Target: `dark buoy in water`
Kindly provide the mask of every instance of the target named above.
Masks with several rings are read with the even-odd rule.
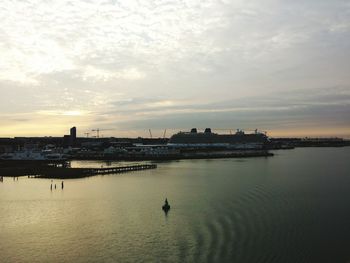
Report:
[[[167,200],[167,198],[165,199],[165,203],[162,207],[162,210],[166,213],[170,210],[170,206]]]

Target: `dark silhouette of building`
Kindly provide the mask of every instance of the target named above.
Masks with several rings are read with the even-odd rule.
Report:
[[[76,127],[72,127],[70,130],[70,136],[73,142],[74,141],[76,140]]]
[[[71,128],[70,131],[70,144],[73,145],[76,143],[76,128],[75,126]]]
[[[71,146],[76,144],[77,142],[77,138],[76,134],[77,130],[75,126],[71,128],[70,129],[70,134],[68,135],[64,135],[63,138],[63,145],[66,146]]]

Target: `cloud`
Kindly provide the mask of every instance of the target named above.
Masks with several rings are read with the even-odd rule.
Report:
[[[313,120],[321,121],[323,116],[325,125],[333,125],[332,118],[337,120],[336,125],[349,125],[345,116],[348,107],[350,28],[350,4],[341,0],[295,1],[289,0],[245,1],[241,0],[223,1],[218,0],[154,1],[96,1],[78,0],[46,1],[34,0],[16,1],[4,0],[0,8],[0,17],[2,24],[0,31],[0,111],[7,116],[6,122],[11,122],[10,115],[31,112],[33,124],[37,122],[36,114],[47,112],[46,117],[61,116],[63,112],[82,112],[82,126],[120,125],[133,130],[150,122],[157,126],[187,127],[193,120],[223,126],[227,125],[226,119],[246,127],[270,124],[272,128],[281,123],[294,125],[298,120],[305,125]]]
[[[87,115],[90,113],[87,111],[76,110],[62,111],[57,111],[48,110],[44,111],[39,111],[35,113],[40,115],[55,116],[82,116]]]
[[[314,134],[316,129],[323,136],[326,130],[329,134],[343,132],[350,126],[347,116],[350,114],[350,90],[346,87],[329,87],[331,88],[305,90],[283,91],[276,93],[269,93],[262,96],[253,96],[232,100],[225,100],[218,102],[192,104],[188,101],[172,101],[148,99],[150,100],[132,99],[122,103],[113,103],[114,110],[103,113],[103,127],[113,127],[120,131],[137,131],[141,132],[150,128],[155,132],[160,134],[166,127],[169,131],[168,135],[179,130],[187,130],[193,127],[203,128],[208,127],[219,129],[234,129],[238,128],[250,130],[257,128],[270,131],[278,130],[283,131],[288,130],[299,132],[306,129]],[[158,107],[149,107],[154,104]]]
[[[141,79],[145,77],[145,73],[141,72],[136,68],[124,69],[118,72],[114,72],[110,70],[106,70],[100,69],[92,66],[88,66],[84,68],[84,71],[82,75],[82,79],[85,81],[89,81],[90,79],[98,81],[107,81],[113,79],[121,79],[134,80]]]

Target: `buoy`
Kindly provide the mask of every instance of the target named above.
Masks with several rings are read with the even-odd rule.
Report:
[[[162,210],[166,213],[170,210],[170,206],[167,200],[167,198],[165,199],[165,203],[162,207]]]

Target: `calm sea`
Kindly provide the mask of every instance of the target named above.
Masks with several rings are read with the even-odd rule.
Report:
[[[66,180],[62,191],[60,179],[52,181],[58,188],[50,191],[51,180],[21,178],[17,181],[7,177],[0,185],[0,262],[242,262],[246,263],[261,262],[277,262],[281,263],[312,262],[340,263],[350,262],[350,147],[344,148],[311,148],[275,151],[275,157],[263,158],[199,160],[189,160],[158,163],[158,169],[114,175],[97,176],[83,179]],[[161,208],[166,196],[172,208],[166,217]],[[100,163],[74,162],[73,166],[99,166],[108,164]]]

